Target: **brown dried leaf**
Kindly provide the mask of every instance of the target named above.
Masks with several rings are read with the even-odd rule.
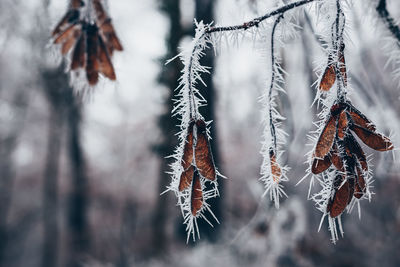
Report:
[[[73,37],[76,30],[79,26],[78,24],[75,24],[71,25],[63,32],[54,40],[54,44],[60,44],[65,42],[69,39]]]
[[[196,215],[199,210],[201,210],[203,202],[203,194],[200,179],[200,178],[198,173],[196,169],[194,172],[192,185],[191,202],[191,211],[193,216],[197,216]]]
[[[75,28],[71,37],[64,42],[62,46],[61,52],[63,55],[67,54],[76,42],[79,37],[81,34],[81,29],[79,28]]]
[[[86,73],[88,81],[90,85],[93,85],[97,84],[98,80],[99,63],[98,60],[98,39],[97,34],[98,36],[98,30],[96,25],[91,24],[87,26],[87,56]]]
[[[180,191],[182,191],[190,186],[192,182],[194,173],[194,167],[192,164],[189,168],[183,171],[180,177],[179,190]]]
[[[360,163],[364,171],[368,171],[368,166],[366,157],[361,147],[357,141],[353,136],[354,135],[350,134],[346,136],[345,144],[351,154],[355,155]]]
[[[330,89],[333,85],[335,83],[336,77],[334,66],[333,64],[329,64],[326,68],[322,77],[319,87],[320,90],[325,91],[329,91]]]
[[[110,18],[107,18],[100,26],[101,33],[103,34],[104,38],[106,41],[105,42],[109,50],[111,56],[114,50],[120,51],[124,50],[116,34]]]
[[[191,121],[187,129],[186,137],[184,147],[183,156],[181,161],[181,165],[183,168],[185,170],[189,168],[193,161],[193,129],[195,122],[193,121]]]
[[[100,0],[94,0],[93,3],[93,4],[96,14],[97,19],[100,23],[100,24],[105,20],[107,19],[107,16],[105,11]]]
[[[98,38],[99,46],[99,71],[111,80],[116,80],[116,76],[113,65],[111,61],[108,53],[107,48],[104,43],[101,36],[99,34]]]
[[[330,159],[332,163],[338,171],[345,172],[343,160],[340,156],[339,152],[336,145],[334,145],[331,152],[330,157]]]
[[[84,6],[84,2],[81,0],[71,0],[71,4],[72,8],[75,8],[76,9],[81,7]]]
[[[330,211],[330,217],[334,218],[338,216],[343,212],[347,205],[348,204],[350,189],[348,181],[346,181],[337,191],[335,194],[330,206],[329,213]]]
[[[376,127],[368,118],[352,105],[349,102],[348,105],[349,107],[348,112],[354,124],[356,124],[373,132],[376,131]]]
[[[195,162],[200,174],[205,178],[211,180],[216,180],[216,172],[213,158],[211,150],[206,131],[206,123],[202,120],[196,121],[197,131],[197,141],[195,149]]]
[[[282,173],[281,169],[278,163],[277,162],[275,154],[273,150],[271,149],[270,148],[269,154],[270,158],[271,170],[272,177],[275,183],[279,183]]]
[[[376,150],[379,151],[386,151],[391,150],[394,148],[389,138],[380,134],[373,132],[358,125],[354,124],[351,128],[363,142],[371,148]]]
[[[312,165],[311,170],[313,174],[318,174],[323,172],[329,168],[332,164],[332,163],[328,155],[326,156],[325,156],[323,160],[317,158],[313,158],[313,162]]]
[[[64,16],[56,26],[52,33],[53,38],[54,37],[63,32],[71,25],[68,24],[72,23],[73,24],[78,21],[80,14],[78,10],[76,9],[71,9],[67,11],[67,12]]]
[[[318,140],[315,150],[314,154],[316,158],[322,159],[328,154],[332,147],[334,139],[336,132],[336,126],[337,116],[330,116],[330,117],[323,130]]]
[[[73,52],[71,66],[71,70],[74,70],[80,67],[84,68],[85,66],[85,53],[86,37],[85,33],[82,33],[75,47]]]
[[[359,199],[362,197],[366,190],[366,184],[362,170],[358,167],[355,169],[357,170],[356,183],[355,187],[354,196],[355,197]]]
[[[338,128],[337,136],[342,140],[343,140],[346,134],[347,126],[348,126],[348,122],[346,112],[344,109],[340,114],[339,116],[337,130]]]

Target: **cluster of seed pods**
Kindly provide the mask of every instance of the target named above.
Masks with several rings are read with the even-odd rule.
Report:
[[[81,68],[85,70],[87,80],[90,85],[96,85],[99,78],[99,73],[112,80],[116,80],[116,74],[111,60],[114,50],[122,51],[123,48],[116,34],[113,26],[102,4],[101,0],[90,0],[94,15],[94,19],[91,19],[91,12],[82,0],[71,0],[68,11],[56,26],[52,33],[54,40],[54,44],[61,45],[61,52],[65,57],[72,48],[70,69],[73,71]]]
[[[327,204],[327,212],[332,219],[340,215],[351,201],[353,197],[360,199],[365,194],[366,186],[365,176],[368,172],[368,165],[365,154],[353,134],[357,135],[359,139],[371,148],[380,151],[385,151],[392,150],[393,146],[389,138],[377,132],[374,124],[348,101],[345,101],[336,103],[331,107],[329,116],[321,133],[317,142],[312,158],[311,169],[312,173],[317,174],[324,172],[332,165],[336,168],[336,176],[333,183],[333,193]]]
[[[191,190],[191,211],[193,216],[196,216],[203,206],[203,189],[200,178],[201,177],[211,181],[215,180],[217,174],[213,158],[207,133],[206,124],[203,120],[192,120],[189,124],[186,135],[183,154],[181,161],[181,165],[183,169],[180,179],[178,188],[180,192],[187,189]]]

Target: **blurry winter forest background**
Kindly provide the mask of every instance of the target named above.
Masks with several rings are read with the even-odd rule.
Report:
[[[285,130],[289,133],[286,151],[290,182],[283,185],[290,198],[282,200],[281,210],[277,211],[267,198],[261,198],[264,189],[259,181],[261,132],[259,99],[269,77],[270,61],[265,52],[249,38],[228,47],[224,44],[216,57],[210,52],[204,59],[204,65],[214,66],[212,75],[203,76],[209,87],[200,89],[210,105],[200,110],[207,120],[212,120],[213,149],[218,168],[228,179],[221,181],[221,197],[211,204],[222,225],[201,225],[201,240],[187,244],[182,218],[172,193],[160,195],[170,181],[168,157],[177,143],[178,121],[170,115],[172,98],[182,66],[178,60],[164,66],[165,61],[174,56],[190,41],[194,33],[193,18],[225,25],[241,23],[263,13],[276,5],[275,1],[247,0],[177,0],[109,1],[109,12],[125,50],[113,56],[118,82],[101,81],[89,98],[82,101],[72,91],[57,53],[48,45],[51,30],[65,12],[67,1],[36,0],[32,1],[0,0],[0,266],[209,266],[398,266],[400,259],[400,163],[391,153],[373,153],[374,193],[371,203],[362,202],[361,221],[356,212],[343,216],[345,235],[335,246],[331,243],[326,224],[317,232],[321,214],[307,198],[308,182],[294,186],[304,175],[307,167],[305,154],[312,149],[306,136],[314,126],[316,107],[311,105],[315,95],[316,61],[326,58],[315,36],[318,30],[312,10],[305,8],[306,14],[299,17],[299,38],[288,39],[281,53],[287,74],[286,95],[280,95]],[[386,134],[394,133],[393,142],[397,148],[400,143],[400,83],[391,74],[399,65],[386,64],[392,49],[400,49],[396,44],[385,50],[385,44],[393,44],[393,37],[379,18],[375,9],[377,1],[353,0],[353,10],[347,10],[349,31],[352,43],[346,43],[346,58],[352,90],[351,100]],[[388,0],[387,5],[392,16],[400,22],[400,1]]]

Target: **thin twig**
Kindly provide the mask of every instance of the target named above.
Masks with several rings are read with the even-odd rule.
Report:
[[[399,42],[400,42],[400,29],[398,25],[396,25],[395,21],[391,16],[387,9],[386,0],[380,0],[376,9],[378,13],[387,26],[390,31]]]
[[[238,30],[246,30],[253,27],[258,27],[259,24],[263,21],[271,17],[276,15],[283,14],[288,11],[292,9],[312,2],[318,1],[320,0],[304,0],[296,2],[281,7],[274,10],[260,17],[254,19],[250,21],[244,23],[240,25],[231,26],[219,27],[211,27],[205,32],[208,34],[215,32],[233,31]]]

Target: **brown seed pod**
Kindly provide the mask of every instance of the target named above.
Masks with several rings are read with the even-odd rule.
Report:
[[[61,44],[74,37],[75,31],[81,26],[78,24],[72,24],[64,31],[54,40],[54,44]]]
[[[62,55],[64,55],[68,53],[73,46],[77,41],[77,40],[80,36],[82,32],[80,28],[74,28],[74,30],[72,34],[69,39],[65,40],[65,41],[62,46],[61,51]]]
[[[322,160],[317,158],[313,157],[313,161],[312,165],[311,170],[313,174],[318,174],[323,172],[329,168],[332,164],[332,163],[329,156],[327,155]]]
[[[184,170],[188,169],[191,165],[193,161],[193,129],[195,122],[193,121],[191,121],[188,126],[186,136],[181,164]]]
[[[391,150],[394,148],[389,138],[380,134],[371,131],[358,125],[354,124],[350,127],[352,131],[353,130],[362,141],[371,148],[376,150],[379,151],[386,151]]]
[[[71,0],[71,7],[76,9],[81,7],[84,6],[84,1],[80,0]]]
[[[357,166],[356,168],[357,172],[356,181],[355,187],[354,196],[355,197],[359,199],[362,197],[366,190],[366,184],[362,170]]]
[[[319,89],[323,91],[329,91],[330,89],[333,85],[335,83],[336,77],[335,71],[334,64],[330,63],[326,68],[320,82]]]
[[[345,144],[351,154],[355,155],[361,166],[364,171],[368,171],[368,165],[366,157],[361,147],[352,134],[348,134],[346,137]]]
[[[103,24],[101,23],[107,19],[107,15],[100,0],[93,0],[93,4],[96,14],[97,19],[100,25]]]
[[[93,24],[89,24],[87,27],[87,56],[86,71],[87,79],[90,85],[94,85],[97,84],[98,80],[99,65],[98,58],[98,32],[97,26]]]
[[[99,49],[98,54],[99,52],[99,71],[105,76],[111,80],[116,80],[116,76],[113,65],[112,63],[106,46],[100,35],[98,35]]]
[[[86,60],[85,60],[86,40],[86,33],[82,33],[79,39],[78,40],[77,44],[76,44],[72,55],[71,70],[74,70],[81,67],[82,69],[83,67],[84,69]]]
[[[334,218],[338,216],[343,212],[347,205],[348,204],[350,189],[348,181],[346,181],[335,193],[330,205],[328,205],[329,209],[328,212],[330,213],[330,217]]]
[[[216,173],[215,166],[208,138],[206,131],[206,123],[202,120],[196,121],[197,131],[197,142],[195,146],[195,162],[199,172],[204,178],[211,180],[216,180]]]
[[[54,37],[65,31],[65,30],[72,25],[69,24],[76,24],[76,23],[79,19],[80,14],[79,10],[75,9],[71,9],[67,11],[67,12],[54,29],[52,33],[53,38]]]
[[[183,171],[180,177],[179,190],[180,191],[182,191],[190,186],[192,182],[194,173],[194,167],[192,164],[189,168]]]
[[[376,131],[376,126],[363,114],[350,103],[347,103],[348,107],[348,113],[350,116],[353,123],[358,125],[369,130],[373,132]]]
[[[338,119],[338,123],[337,130],[338,128],[337,136],[342,140],[343,140],[346,134],[347,126],[348,126],[348,122],[346,112],[344,109],[340,114]]]
[[[124,50],[116,34],[110,18],[108,18],[99,26],[102,34],[104,38],[106,44],[109,50],[110,55],[112,55],[114,50],[120,51]]]
[[[315,150],[314,154],[316,158],[322,159],[328,154],[332,147],[334,139],[336,132],[337,116],[330,116],[318,140]]]
[[[196,169],[194,172],[192,185],[191,200],[191,211],[193,216],[196,216],[198,211],[201,210],[203,203],[203,194],[200,179],[200,178],[198,173]]]
[[[282,175],[282,172],[280,167],[278,163],[277,162],[275,154],[273,150],[271,148],[269,151],[270,160],[271,168],[272,179],[273,177],[274,182],[279,183],[280,179]]]
[[[343,172],[343,173],[345,172],[343,160],[340,156],[339,152],[336,145],[334,145],[331,152],[330,156],[330,160],[337,170]]]

